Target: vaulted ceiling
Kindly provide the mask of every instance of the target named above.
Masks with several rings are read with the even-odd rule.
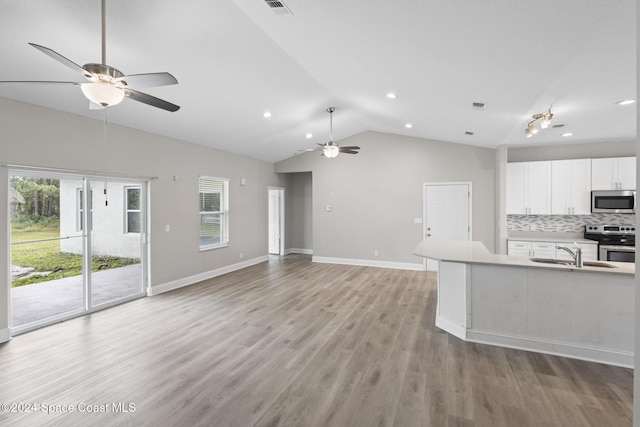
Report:
[[[104,110],[90,110],[78,86],[0,85],[1,96],[97,119],[115,123],[272,162],[293,156],[297,151],[328,141],[329,125],[326,107],[335,106],[333,137],[337,140],[368,130],[488,147],[536,145],[634,139],[636,134],[635,105],[619,106],[615,102],[636,97],[636,20],[634,0],[543,0],[535,1],[491,0],[386,0],[284,0],[284,8],[273,8],[264,0],[227,0],[151,1],[107,0],[106,63],[128,74],[169,71],[178,79],[179,85],[145,89],[147,93],[182,106],[173,114],[128,99]],[[26,44],[30,41],[50,48],[81,65],[101,61],[100,0],[7,0],[0,2],[0,80],[79,80],[76,73]],[[554,123],[565,127],[546,129],[527,139],[523,132],[532,115],[552,107]],[[484,109],[473,108],[473,102],[485,103]],[[386,96],[390,91],[398,95],[394,100]]]

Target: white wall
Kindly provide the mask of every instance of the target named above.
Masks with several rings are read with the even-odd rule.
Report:
[[[508,152],[508,162],[535,161],[576,159],[583,158],[627,157],[636,155],[635,141],[607,141],[605,142],[572,144],[558,145],[549,145],[533,147],[509,147]]]
[[[495,150],[375,132],[365,132],[338,142],[342,145],[359,145],[362,149],[358,155],[342,154],[333,159],[322,157],[316,152],[307,153],[276,163],[276,172],[283,173],[312,171],[313,214],[313,256],[378,262],[421,264],[422,260],[412,255],[412,251],[422,239],[422,224],[414,224],[414,218],[423,218],[423,182],[471,181],[473,185],[473,239],[482,241],[491,250],[494,246],[494,194]],[[326,212],[327,205],[331,205],[332,211]],[[374,250],[378,251],[378,257],[374,256]]]
[[[24,103],[0,98],[0,163],[98,172],[128,176],[158,177],[150,181],[150,280],[153,287],[235,264],[240,262],[267,256],[268,244],[268,207],[267,186],[284,186],[285,179],[273,173],[273,164],[111,124],[107,128],[106,142],[103,138],[103,124],[101,120],[93,120]],[[202,175],[230,178],[230,247],[204,252],[199,252],[198,178]],[[8,238],[7,219],[7,168],[0,165],[0,225],[0,271],[8,271],[7,242]],[[8,283],[3,273],[0,277],[0,332],[7,327]],[[171,120],[170,114],[158,110],[158,120]],[[246,178],[246,186],[240,186],[240,178]],[[171,232],[165,232],[165,225],[170,225]]]
[[[635,278],[636,282],[635,301],[635,349],[634,353],[635,361],[635,372],[640,366],[640,292],[637,290],[640,289],[640,275],[637,274],[637,266]],[[634,375],[634,379],[633,426],[640,427],[640,375]],[[640,69],[640,32],[638,29],[640,26],[640,7],[636,7],[636,70]],[[636,108],[637,115],[636,118],[636,135],[635,148],[636,158],[639,151],[640,153],[640,109]],[[636,100],[640,100],[640,74],[636,72]],[[636,188],[640,188],[640,162],[636,162]],[[640,215],[636,215],[636,229],[640,229]],[[636,1],[636,6],[639,6],[640,1]]]

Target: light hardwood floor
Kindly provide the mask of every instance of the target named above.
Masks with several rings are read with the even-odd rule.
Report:
[[[16,337],[0,347],[0,402],[22,403],[54,405],[108,405],[110,413],[0,413],[0,425],[24,425],[277,426],[521,426],[538,425],[569,426],[631,426],[633,370],[563,358],[463,342],[435,328],[435,277],[433,273],[311,263],[308,257],[291,255],[162,295],[146,298]],[[113,403],[135,404],[135,412],[114,413]]]

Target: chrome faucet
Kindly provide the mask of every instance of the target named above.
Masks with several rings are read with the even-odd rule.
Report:
[[[559,249],[564,250],[570,254],[573,257],[575,266],[579,268],[583,268],[582,250],[579,245],[575,241],[574,244],[576,248],[575,252],[568,248],[569,247],[561,246],[557,246],[556,249]]]

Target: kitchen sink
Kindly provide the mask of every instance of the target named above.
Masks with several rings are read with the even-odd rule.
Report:
[[[562,265],[574,265],[572,260],[559,259],[547,258],[530,258],[531,261],[539,263],[551,264]],[[583,261],[583,266],[586,267],[614,268],[616,268],[614,265],[603,262],[595,261]]]
[[[614,268],[616,268],[616,266],[604,262],[594,261],[583,261],[583,265],[585,266],[592,267]]]
[[[572,265],[574,261],[561,259],[543,258],[530,258],[531,261],[539,263],[551,264],[564,265]]]

